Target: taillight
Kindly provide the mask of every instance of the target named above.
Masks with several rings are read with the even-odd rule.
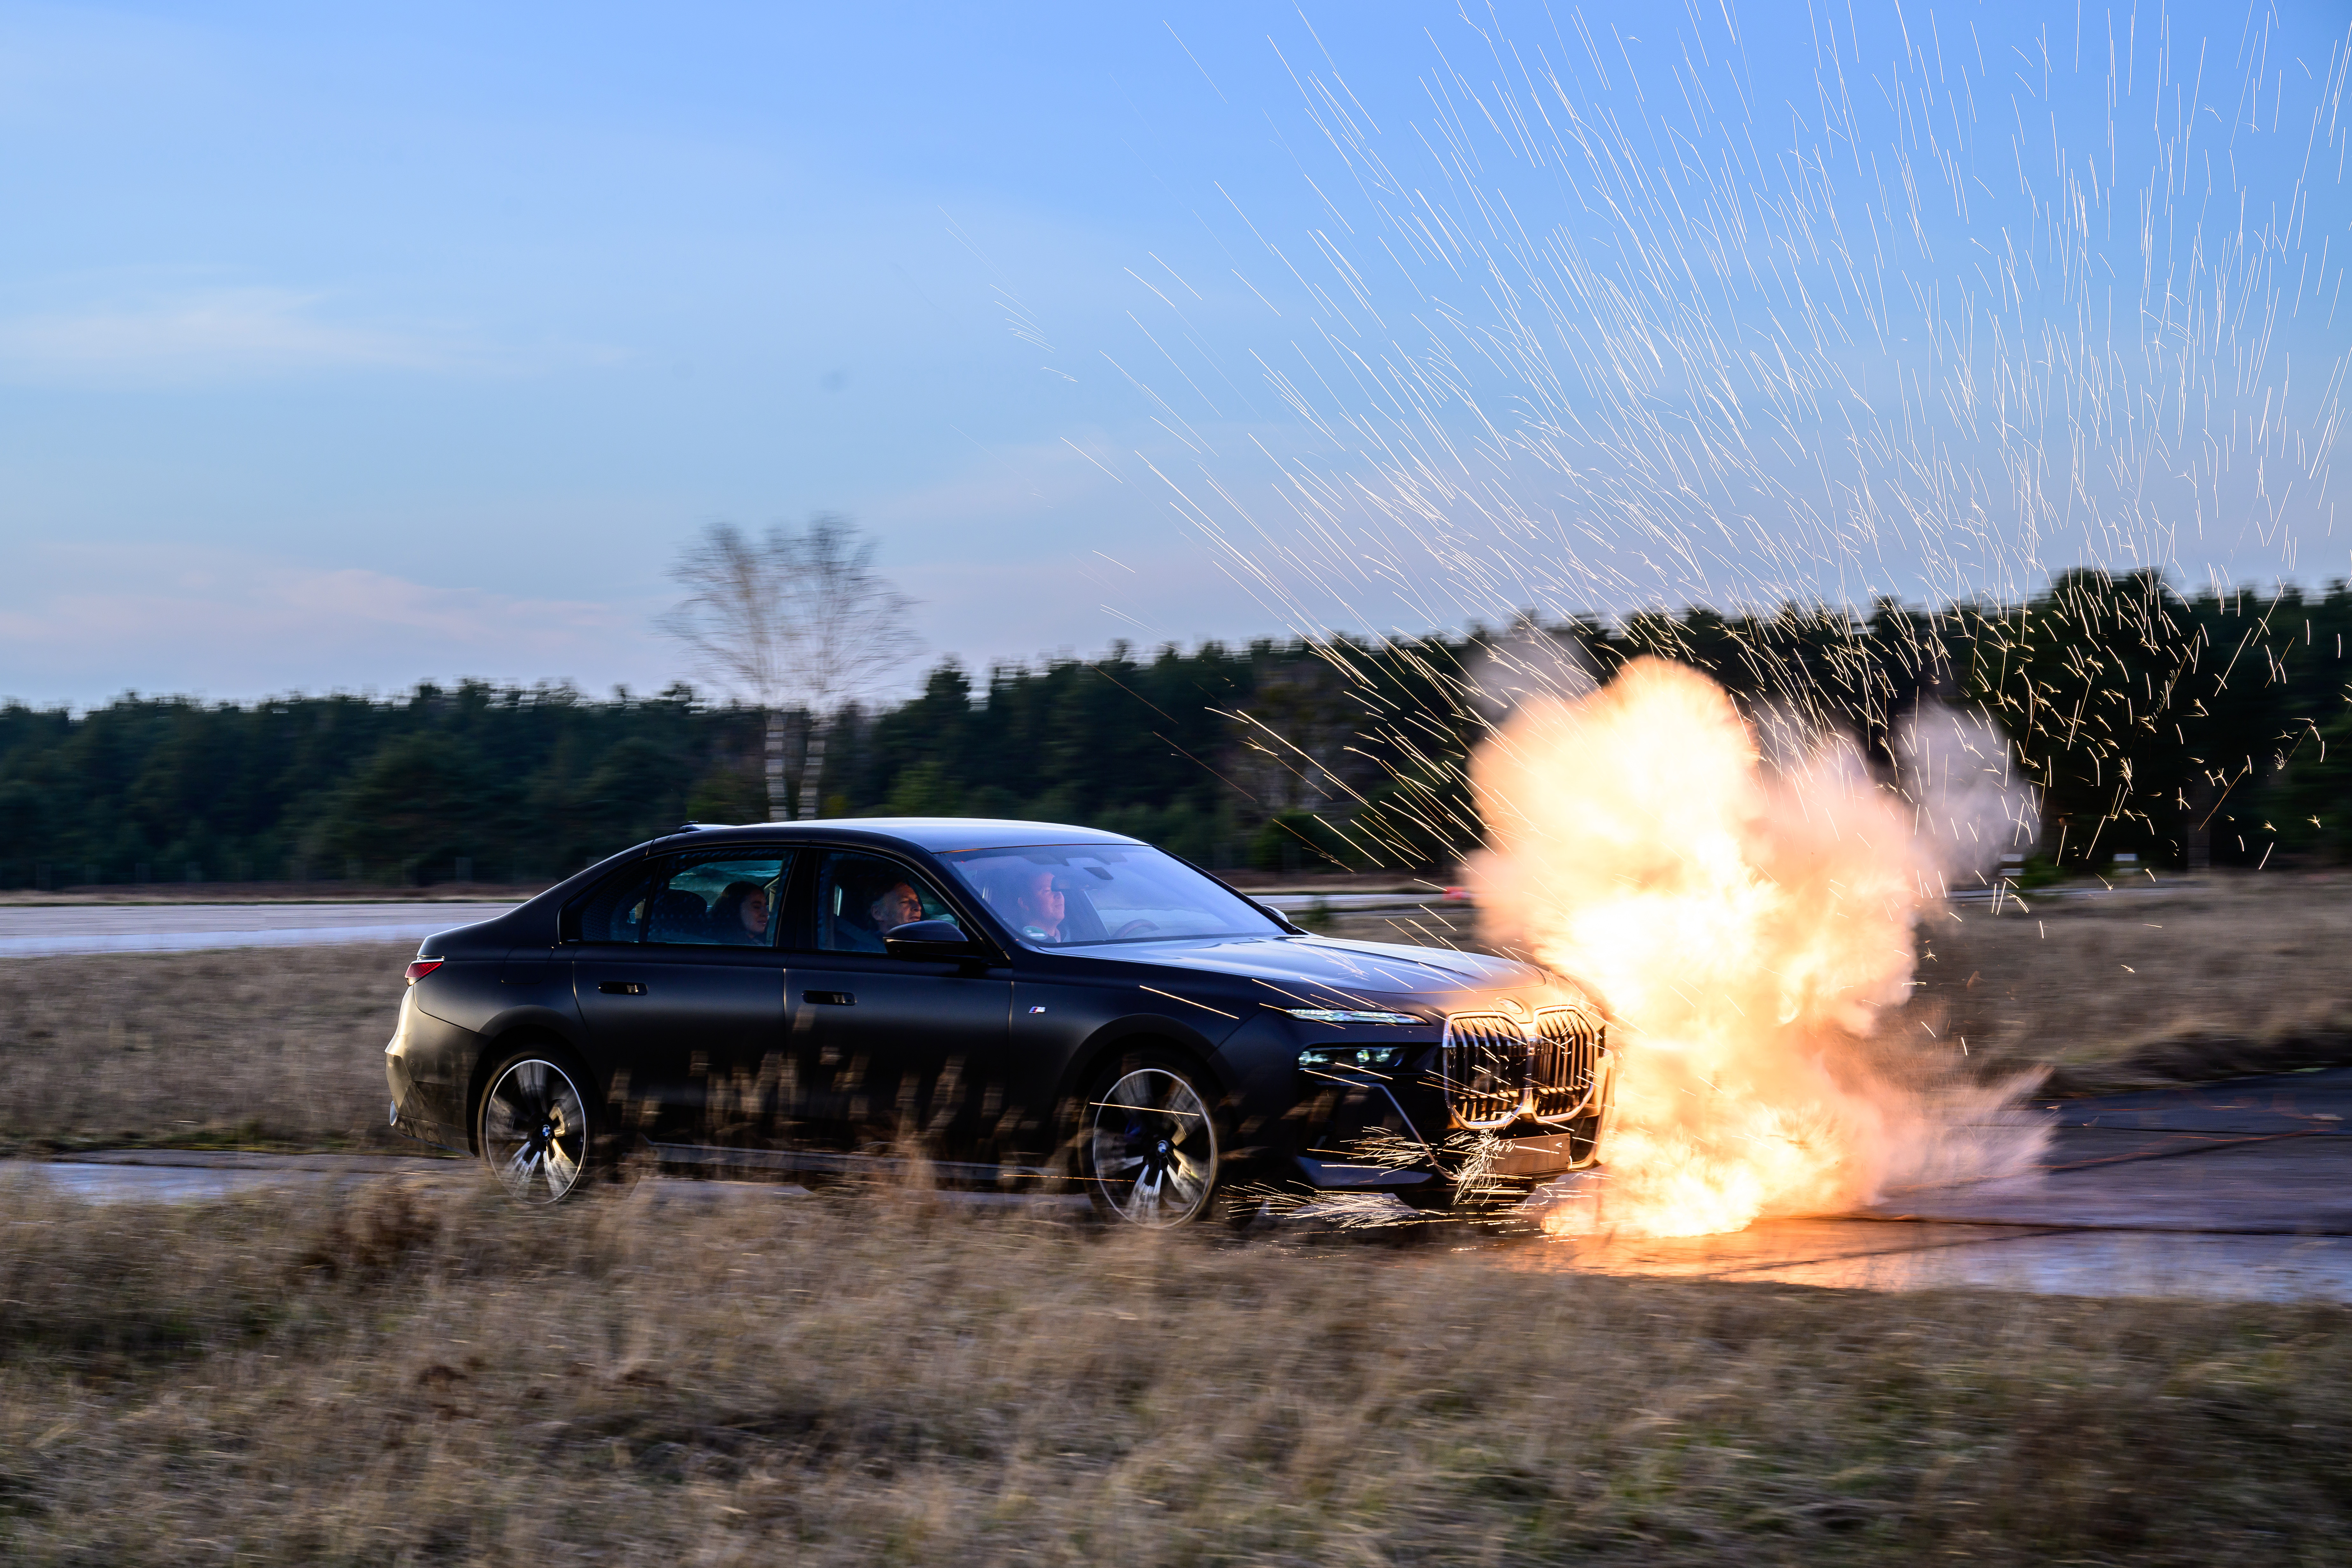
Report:
[[[445,961],[438,958],[419,958],[406,965],[405,977],[407,983],[413,984],[436,970]]]

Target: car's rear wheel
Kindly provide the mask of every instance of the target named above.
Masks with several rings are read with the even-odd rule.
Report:
[[[561,1202],[584,1185],[593,1146],[594,1127],[584,1072],[565,1055],[549,1048],[528,1048],[505,1058],[490,1072],[477,1114],[478,1144],[486,1163],[509,1195],[524,1204],[542,1206]]]
[[[1217,1196],[1221,1153],[1218,1122],[1206,1079],[1195,1068],[1171,1055],[1152,1054],[1127,1058],[1100,1076],[1081,1107],[1076,1152],[1079,1174],[1100,1214],[1108,1219],[1145,1228],[1165,1228],[1194,1222],[1209,1214]]]

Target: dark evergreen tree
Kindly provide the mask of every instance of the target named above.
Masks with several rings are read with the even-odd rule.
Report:
[[[2352,854],[2352,589],[2180,593],[2156,574],[2076,571],[2022,605],[1874,606],[1867,620],[1819,605],[1730,617],[1707,609],[1390,641],[1215,643],[992,668],[982,683],[950,662],[907,703],[838,717],[817,792],[830,812],[1017,816],[1092,825],[1132,834],[1216,868],[1446,869],[1481,837],[1464,764],[1496,713],[1480,683],[1500,649],[1535,638],[1603,679],[1630,658],[1654,654],[1706,668],[1759,720],[1790,713],[1845,727],[1883,763],[1902,716],[1930,699],[1985,706],[2009,736],[2014,763],[2046,802],[2045,851],[2077,866],[2128,850],[2149,863],[2259,864]],[[544,880],[686,820],[758,821],[767,814],[761,715],[701,701],[688,687],[595,701],[562,684],[518,689],[467,682],[382,700],[339,694],[232,705],[131,694],[84,714],[0,706],[0,886],[184,879],[363,878],[385,881]]]

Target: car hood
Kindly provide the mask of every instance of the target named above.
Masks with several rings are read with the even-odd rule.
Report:
[[[1423,997],[1544,985],[1552,978],[1534,965],[1458,951],[1306,937],[1266,937],[1158,942],[1120,949],[1078,950],[1095,956],[1224,974],[1299,991],[1308,1004],[1344,1003],[1347,998],[1409,994]]]

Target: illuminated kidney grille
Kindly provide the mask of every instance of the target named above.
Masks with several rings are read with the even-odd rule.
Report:
[[[1520,1024],[1500,1014],[1462,1014],[1447,1018],[1441,1047],[1441,1064],[1448,1109],[1457,1125],[1473,1130],[1498,1129],[1516,1119],[1521,1107],[1528,1048]]]
[[[1441,1066],[1448,1110],[1456,1126],[1475,1131],[1499,1129],[1524,1116],[1545,1124],[1567,1121],[1590,1110],[1603,1047],[1602,1025],[1596,1014],[1580,1006],[1538,1009],[1532,1036],[1519,1021],[1500,1014],[1460,1014],[1448,1017],[1441,1047]]]
[[[1602,1044],[1602,1027],[1598,1016],[1580,1007],[1552,1007],[1538,1010],[1529,1077],[1530,1114],[1539,1121],[1565,1121],[1581,1112],[1591,1097]]]

